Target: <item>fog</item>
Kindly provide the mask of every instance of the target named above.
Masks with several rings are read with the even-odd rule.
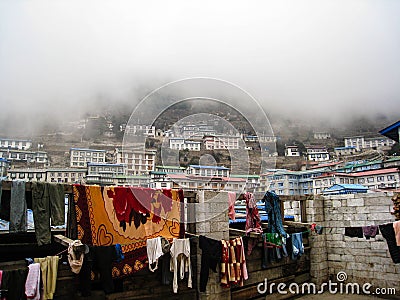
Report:
[[[269,115],[339,122],[355,116],[382,114],[395,119],[399,108],[400,78],[400,2],[396,0],[290,1],[146,1],[32,1],[2,0],[0,6],[0,122],[15,126],[34,126],[44,121],[75,119],[98,108],[100,103],[116,107],[124,103],[133,108],[147,93],[168,82],[193,77],[211,77],[231,82],[253,95]]]

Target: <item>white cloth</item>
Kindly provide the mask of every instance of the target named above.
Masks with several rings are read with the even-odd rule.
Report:
[[[79,240],[75,240],[69,244],[68,251],[68,258],[69,264],[73,273],[78,274],[79,274],[80,271],[83,264],[84,257],[84,253],[80,253],[80,257],[78,259],[77,256],[73,249],[74,246],[81,246],[83,245],[81,241]]]
[[[163,254],[161,241],[161,237],[157,237],[155,238],[146,240],[147,252],[149,266],[149,270],[153,272],[158,268],[158,260]],[[153,269],[152,264],[156,263],[154,268]]]
[[[41,276],[40,267],[40,263],[33,263],[28,266],[29,269],[25,285],[25,294],[27,297],[27,299],[40,300],[40,280]]]
[[[178,262],[180,265],[180,279],[184,279],[185,272],[188,272],[188,287],[192,287],[191,263],[190,260],[190,239],[178,239],[174,238],[172,244],[170,251],[171,256],[170,267],[170,271],[173,272],[173,289],[174,293],[177,293],[178,287]]]

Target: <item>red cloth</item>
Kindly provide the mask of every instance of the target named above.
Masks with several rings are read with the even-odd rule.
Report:
[[[228,192],[228,206],[229,204],[228,211],[228,215],[231,220],[235,220],[235,209],[236,193],[234,192]]]
[[[223,240],[221,241],[222,245],[221,270],[221,285],[224,287],[229,287],[233,284],[243,286],[244,280],[248,280],[248,275],[245,256],[244,251],[243,241],[241,237],[240,237],[227,241]]]

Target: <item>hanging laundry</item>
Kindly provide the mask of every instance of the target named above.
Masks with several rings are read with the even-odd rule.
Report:
[[[248,277],[246,262],[244,251],[243,241],[241,237],[239,237],[232,240],[227,241],[223,240],[221,241],[222,245],[221,268],[221,285],[224,287],[229,287],[233,284],[243,286],[244,282]]]
[[[393,223],[394,233],[395,231],[396,242],[397,246],[400,246],[400,221],[397,221]]]
[[[49,204],[51,221],[51,225],[56,226],[60,226],[65,225],[65,195],[64,186],[63,184],[55,183],[49,183],[49,189],[48,187],[49,197]]]
[[[363,226],[362,229],[364,237],[368,240],[372,237],[373,239],[379,232],[379,230],[377,225],[373,225],[369,226]]]
[[[395,193],[391,200],[392,200],[394,205],[393,208],[393,212],[390,213],[395,216],[396,221],[399,220],[400,220],[400,194],[396,193]]]
[[[184,232],[181,211],[181,206],[184,199],[179,190],[171,190],[167,191],[153,190],[147,193],[147,189],[142,189],[126,187],[108,187],[74,185],[73,189],[78,231],[78,238],[84,244],[96,246],[107,246],[120,243],[125,258],[122,262],[112,262],[112,278],[124,277],[139,271],[147,267],[147,256],[146,239],[163,236],[169,239],[180,237]],[[114,200],[117,202],[121,200],[123,195],[131,195],[129,202],[134,212],[137,208],[130,225],[128,216],[123,214],[119,216],[114,205]],[[125,228],[121,227],[121,221],[126,220]],[[162,218],[153,221],[155,214]],[[149,193],[153,195],[152,199],[148,198]],[[169,192],[172,198],[166,198]],[[160,209],[162,212],[154,213]],[[139,195],[145,197],[140,199]],[[134,196],[139,198],[134,200]]]
[[[26,299],[25,292],[25,285],[27,277],[28,272],[28,268],[24,267],[19,269],[9,270],[3,270],[2,275],[1,289],[6,291],[6,300],[17,300]]]
[[[40,300],[40,280],[41,276],[40,267],[40,263],[33,263],[28,266],[29,269],[25,285],[25,294],[28,299],[39,300]]]
[[[25,181],[20,180],[12,181],[11,191],[10,208],[10,216],[9,231],[10,233],[21,232],[27,232],[27,207],[25,195]]]
[[[352,237],[363,238],[364,236],[363,232],[362,227],[345,227],[345,236]]]
[[[261,221],[256,201],[253,194],[248,192],[246,193],[245,193],[244,197],[246,201],[246,222],[245,229],[247,235],[250,232],[262,233]],[[258,241],[258,239],[254,238],[250,238],[248,239],[247,248],[247,255],[251,255],[252,249],[257,245]]]
[[[395,264],[400,263],[400,247],[398,246],[397,245],[395,233],[393,226],[393,223],[387,223],[389,224],[385,224],[379,225],[379,229],[383,237],[386,239],[390,255],[392,259],[392,260]]]
[[[319,225],[316,225],[315,230],[316,233],[319,234],[319,235],[323,233],[323,226]]]
[[[158,268],[158,259],[164,254],[162,250],[161,239],[161,237],[155,237],[157,238],[149,239],[146,241],[149,270],[153,272]],[[153,264],[155,264],[154,268]]]
[[[279,233],[282,237],[287,237],[287,233],[285,231],[283,226],[282,215],[280,205],[280,200],[278,196],[274,193],[269,191],[264,194],[263,200],[265,203],[265,209],[268,214],[268,232],[273,233]]]
[[[294,233],[291,235],[292,249],[292,258],[293,260],[296,259],[301,256],[304,252],[303,237],[301,232],[299,233]]]
[[[169,252],[167,253],[165,253],[163,257],[160,259],[162,260],[161,267],[161,283],[164,285],[171,285],[173,281],[173,272],[170,271],[170,268],[171,256]]]
[[[200,235],[199,238],[199,247],[202,251],[201,261],[200,280],[200,292],[205,292],[209,276],[209,272],[210,268],[215,274],[217,271],[216,266],[221,260],[222,250],[221,241],[208,238]]]
[[[234,192],[228,192],[228,213],[229,219],[234,220],[235,220],[235,209],[236,193]]]
[[[42,299],[44,300],[49,299],[53,299],[54,294],[56,287],[57,276],[58,268],[59,256],[48,256],[44,258],[35,258],[34,261],[36,263],[40,263],[41,274],[43,286]]]
[[[103,289],[106,294],[111,294],[114,290],[114,284],[112,278],[112,262],[116,260],[116,254],[115,247],[111,245],[112,246],[89,246],[89,251],[85,256],[81,270],[79,274],[80,284],[80,288],[82,295],[86,297],[91,295],[91,275],[92,271],[99,274]]]
[[[74,248],[75,247],[83,246],[82,242],[79,240],[75,240],[69,244],[68,251],[68,261],[71,268],[71,271],[76,274],[80,274],[79,273],[82,267],[84,258],[84,252],[75,253]]]
[[[115,246],[116,254],[116,262],[122,262],[124,259],[125,258],[123,254],[121,245],[120,244],[116,244]]]
[[[171,256],[171,260],[170,269],[173,273],[173,292],[177,294],[178,288],[178,271],[180,274],[180,279],[184,279],[185,272],[188,272],[188,287],[192,287],[191,263],[190,260],[190,239],[178,239],[174,238],[170,250]],[[178,270],[178,265],[180,265],[180,270]]]
[[[52,225],[56,226],[65,225],[65,196],[64,187],[62,184],[38,182],[32,182],[32,208],[37,242],[39,246],[51,243],[51,237],[50,218]]]

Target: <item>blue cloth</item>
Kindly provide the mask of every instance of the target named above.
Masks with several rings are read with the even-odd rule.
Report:
[[[121,245],[120,244],[116,244],[115,246],[116,252],[116,262],[120,262],[125,258],[123,254]]]
[[[273,233],[279,233],[282,237],[287,237],[287,234],[284,229],[283,224],[281,213],[280,204],[280,199],[275,193],[267,191],[264,196],[263,199],[265,203],[265,211],[267,212],[268,216],[268,232]]]
[[[294,233],[291,235],[292,241],[292,258],[293,260],[298,258],[299,257],[304,253],[304,249],[302,233],[301,232],[299,233]]]

